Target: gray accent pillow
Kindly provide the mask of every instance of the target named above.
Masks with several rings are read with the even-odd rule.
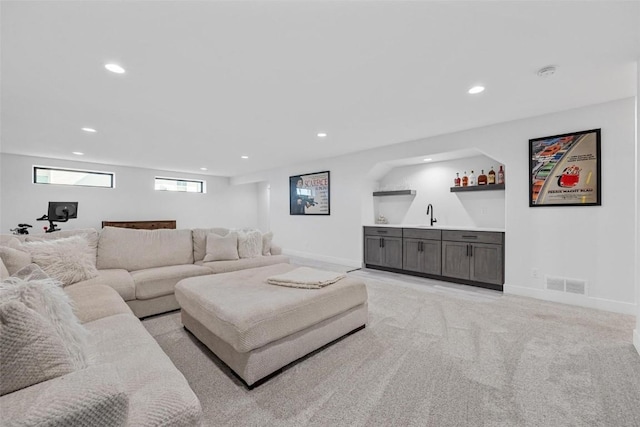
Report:
[[[203,260],[205,262],[229,260],[239,260],[238,247],[238,234],[235,232],[231,232],[224,236],[213,233],[207,234],[206,250],[206,254]]]

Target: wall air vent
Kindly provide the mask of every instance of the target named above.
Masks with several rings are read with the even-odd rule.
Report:
[[[586,293],[586,281],[578,279],[571,279],[567,278],[566,281],[566,292],[577,294],[585,295]]]
[[[546,279],[546,288],[550,290],[552,290],[564,292],[565,290],[565,282],[564,278],[547,276]]]

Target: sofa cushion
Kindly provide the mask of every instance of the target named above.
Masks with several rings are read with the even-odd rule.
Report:
[[[91,333],[92,341],[90,346],[92,350],[91,357],[95,364],[109,363],[116,366],[120,377],[125,380],[124,387],[130,403],[128,425],[135,426],[196,426],[201,421],[202,411],[200,403],[184,377],[138,319],[131,314],[118,314],[93,321],[86,324]]]
[[[203,275],[207,274],[211,274],[211,270],[205,267],[190,264],[186,265],[181,265],[162,267],[158,267],[130,272],[135,284],[136,298],[140,300],[149,299],[166,295],[173,294],[175,286],[179,281],[185,278]]]
[[[72,236],[56,239],[32,241],[23,243],[22,246],[31,256],[31,261],[42,268],[46,274],[60,281],[65,286],[81,281],[90,279],[99,275],[95,266],[95,250],[91,248],[88,239],[81,235]]]
[[[0,258],[0,281],[3,280],[4,280],[10,276],[10,275],[1,257]]]
[[[88,286],[86,285],[77,284],[66,287],[64,290],[70,298],[76,308],[75,313],[81,323],[84,323],[105,317],[117,314],[131,314],[131,310],[118,293],[111,286],[97,284]]]
[[[271,253],[271,249],[273,237],[273,232],[267,232],[262,235],[262,255],[264,256],[268,256],[272,255]]]
[[[122,269],[133,271],[157,267],[186,264],[193,264],[193,243],[190,229],[176,230],[165,229],[157,230],[142,230],[111,227],[105,227],[100,234],[98,245],[98,252],[97,265],[98,269]]]
[[[57,427],[68,426],[113,427],[126,425],[129,407],[128,398],[124,390],[123,382],[114,365],[104,364],[74,372],[15,392],[4,396],[0,400],[0,411],[4,423],[8,426],[20,426]]]
[[[17,300],[11,300],[0,304],[0,378],[0,395],[4,395],[15,391],[74,371],[71,359],[60,336],[56,333],[52,325],[44,317]]]
[[[261,256],[253,258],[242,258],[238,260],[230,261],[225,261],[203,262],[202,266],[209,268],[214,273],[221,273],[230,272],[247,269],[282,263],[289,263],[289,258],[282,255],[275,255],[273,256]]]
[[[71,286],[80,286],[106,285],[117,291],[120,296],[126,301],[129,301],[135,299],[135,284],[131,275],[127,270],[121,269],[107,269],[103,270],[98,270],[98,276],[94,278],[81,282],[77,283]]]
[[[9,274],[12,275],[23,268],[31,264],[31,255],[27,252],[23,250],[18,249],[7,246],[0,246],[0,256]]]
[[[88,332],[80,323],[73,310],[69,297],[54,279],[31,280],[24,280],[13,276],[0,284],[0,301],[19,301],[45,318],[53,327],[56,333],[62,340],[67,351],[70,356],[75,369],[81,369],[87,367],[86,347]]]
[[[262,255],[262,235],[260,231],[256,230],[249,231],[238,231],[238,252],[240,258],[252,258],[257,257]]]
[[[224,237],[214,233],[207,234],[206,253],[204,260],[204,262],[227,260],[235,260],[239,259],[238,248],[238,234],[235,232],[230,232]]]
[[[196,228],[192,230],[193,252],[194,262],[201,261],[203,260],[206,254],[206,250],[207,234],[214,233],[223,236],[227,235],[230,230],[226,228]]]

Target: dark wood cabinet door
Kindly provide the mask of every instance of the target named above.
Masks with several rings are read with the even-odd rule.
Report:
[[[398,269],[402,269],[402,255],[403,257],[402,238],[400,237],[382,237],[382,266]]]
[[[500,245],[476,243],[471,246],[471,252],[470,279],[475,281],[496,284],[503,284],[503,246]]]
[[[422,248],[421,255],[422,261],[421,272],[436,275],[441,275],[442,269],[442,263],[441,259],[442,253],[441,246],[442,248],[442,242],[433,240],[423,240],[421,250]]]
[[[403,269],[409,271],[420,272],[422,271],[420,245],[422,241],[421,239],[403,238]]]
[[[373,236],[365,236],[365,264],[382,266],[382,259],[381,254],[382,250],[381,245],[381,237]]]
[[[463,279],[470,279],[470,263],[469,248],[470,244],[463,242],[442,241],[442,275],[449,277]]]

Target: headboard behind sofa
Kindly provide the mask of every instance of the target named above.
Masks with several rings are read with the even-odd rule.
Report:
[[[151,230],[158,229],[176,229],[176,220],[159,220],[157,221],[102,221],[102,226],[103,228],[107,226],[124,228],[141,229]]]

